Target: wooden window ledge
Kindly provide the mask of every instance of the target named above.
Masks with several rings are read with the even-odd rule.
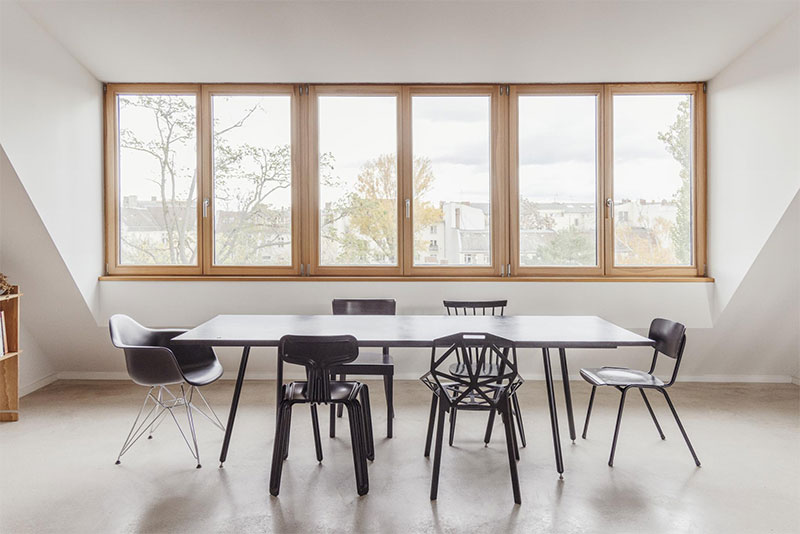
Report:
[[[98,277],[101,282],[116,281],[202,281],[261,282],[340,282],[363,281],[404,282],[557,282],[637,282],[641,283],[664,282],[672,282],[685,283],[690,282],[713,283],[715,279],[711,277],[667,276],[551,276],[546,277],[526,276],[511,277],[489,276],[448,276],[444,277],[422,276],[266,276],[250,275],[246,276],[226,275],[106,275]]]

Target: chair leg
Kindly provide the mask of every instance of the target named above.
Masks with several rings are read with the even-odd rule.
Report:
[[[330,406],[329,437],[331,438],[335,438],[336,420],[336,412],[337,408],[335,404],[331,403]],[[335,374],[331,373],[331,378],[332,382],[336,378]]]
[[[156,423],[151,425],[150,428],[147,439],[152,439],[153,435],[155,431],[164,419],[163,417]],[[159,388],[157,399],[160,404],[162,401],[162,396],[163,388]],[[163,410],[162,413],[163,416]]]
[[[431,404],[425,448],[424,455],[426,458],[430,456],[430,450],[433,436],[435,421],[436,423],[438,397],[436,393],[432,393],[432,397]]]
[[[592,386],[589,402],[587,410],[585,422],[582,434],[582,439],[586,439],[587,432],[594,399],[596,391],[597,386]]]
[[[363,408],[358,401],[351,401],[346,404],[348,412],[348,420],[350,428],[351,438],[351,445],[353,450],[354,468],[356,480],[357,492],[360,495],[365,495],[369,490],[368,476],[366,460],[366,455],[365,432],[363,416]]]
[[[457,408],[454,406],[452,406],[450,411],[449,426],[449,446],[452,446],[454,441],[455,428],[457,413]]]
[[[523,448],[526,447],[526,440],[521,411],[516,390],[512,396],[513,407],[513,411],[515,415],[517,427],[518,427],[521,445]]]
[[[339,403],[338,408],[337,415],[340,419],[343,415],[344,405]],[[346,381],[346,374],[340,374],[339,377],[339,381]]]
[[[680,420],[676,410],[666,390],[661,388],[658,390],[663,393],[672,413],[679,428],[690,451],[693,457],[695,463],[697,467],[702,466],[697,456],[686,432]]]
[[[662,440],[664,440],[665,436],[658,422],[655,414],[646,396],[645,392],[643,388],[639,388],[639,390],[647,408],[655,425]]]
[[[509,400],[508,419],[510,423],[511,432],[514,451],[516,461],[520,461],[519,445],[517,439],[517,435],[511,406],[512,404],[510,398]]]
[[[312,426],[315,445],[316,453],[316,457],[318,462],[322,462],[323,456],[320,433],[319,427],[318,412],[316,404],[311,404],[310,406],[312,421]]]
[[[616,448],[623,410],[627,392],[627,388],[621,390],[621,396],[619,408],[615,428],[611,451],[608,464],[609,466],[613,467],[613,462]]]
[[[490,411],[487,423],[487,426],[484,438],[485,445],[488,446],[489,442],[490,442],[493,429],[495,421],[496,410],[492,409]]]
[[[188,423],[194,447],[194,455],[197,462],[196,468],[202,468],[199,455],[199,448],[197,443],[196,434],[191,406],[191,401],[194,388],[192,385],[190,388],[189,397],[187,400],[183,385],[181,385],[181,391],[187,415]]]
[[[275,436],[273,448],[272,462],[270,480],[270,494],[274,496],[278,496],[280,488],[284,453],[283,447],[285,442],[284,438],[287,407],[282,404],[279,408],[276,423]],[[292,409],[289,406],[288,410]]]
[[[432,500],[436,500],[438,495],[438,487],[441,462],[442,448],[444,429],[444,425],[446,409],[444,402],[440,401],[439,405],[437,423],[437,428],[436,443],[434,457],[434,461],[431,484],[430,499]]]
[[[384,382],[384,386],[387,405],[387,438],[393,438],[393,420],[394,416],[393,393],[393,375],[388,374],[383,376]]]
[[[510,400],[506,399],[499,408],[501,415],[505,431],[506,444],[514,498],[515,504],[521,504],[521,498],[516,460],[518,459],[518,450],[516,446],[514,435],[514,422],[511,416]]]
[[[141,424],[138,424],[142,414],[148,402],[151,398],[152,392],[155,386],[149,388],[141,407],[135,419],[120,451],[117,459],[115,463],[118,466],[121,462],[121,457],[138,439],[144,432],[141,430],[148,431],[152,424],[161,416],[165,410],[163,407],[156,417],[148,424],[146,424],[150,416],[158,406],[157,402],[142,420]]]
[[[286,421],[285,423],[286,429],[283,435],[284,439],[284,460],[288,459],[289,446],[291,433],[291,427],[292,411],[293,410],[289,409],[286,416]]]
[[[373,432],[371,416],[371,411],[368,387],[366,384],[362,384],[360,394],[361,402],[363,413],[363,421],[364,433],[366,441],[366,456],[368,460],[373,461],[375,457]]]

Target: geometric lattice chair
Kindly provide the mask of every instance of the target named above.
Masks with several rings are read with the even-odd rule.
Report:
[[[504,316],[504,310],[507,305],[507,300],[474,301],[463,301],[445,300],[444,305],[448,315],[495,315]],[[513,394],[511,399],[512,405],[512,414],[517,426],[522,447],[526,447],[526,439],[519,402],[516,394]],[[435,418],[437,397],[432,396],[425,452],[425,457],[429,456]],[[490,441],[495,419],[496,410],[490,410],[488,406],[480,404],[467,409],[476,410],[485,410],[490,411],[486,430],[483,441],[488,445]],[[491,357],[486,360],[484,367],[478,372],[482,376],[489,376],[496,375],[499,368],[496,358]],[[453,408],[450,413],[449,445],[453,446],[458,408]],[[453,374],[467,376],[466,367],[466,360],[458,358],[449,371]],[[474,361],[470,353],[467,359]]]
[[[201,468],[199,451],[197,443],[193,412],[201,414],[221,430],[226,429],[198,388],[216,381],[224,371],[211,347],[176,345],[169,343],[173,338],[187,331],[182,329],[152,329],[145,327],[126,315],[116,314],[109,319],[109,328],[112,342],[115,347],[123,349],[129,376],[137,384],[149,387],[146,397],[118,456],[116,464],[120,464],[121,457],[146,433],[150,439],[167,414],[173,419],[197,463],[196,467]],[[175,415],[175,409],[185,410],[191,442]],[[209,413],[203,410],[194,403],[195,393],[199,396]],[[179,385],[179,394],[174,394],[167,386]]]
[[[456,409],[476,409],[477,406],[500,413],[505,431],[506,445],[515,503],[520,504],[521,500],[517,468],[518,453],[515,427],[512,418],[512,397],[522,381],[519,377],[515,344],[511,341],[488,333],[459,333],[435,340],[431,355],[430,371],[421,377],[421,381],[428,387],[438,399],[438,410],[435,452],[430,495],[431,500],[437,499],[445,419],[446,413]],[[483,368],[492,359],[497,360],[497,373],[484,375],[475,371]],[[467,366],[464,373],[452,373],[454,363],[467,360],[476,365]]]
[[[358,355],[357,339],[349,335],[325,336],[305,336],[285,335],[279,341],[278,356],[283,362],[305,366],[307,380],[282,385],[275,431],[270,482],[270,494],[275,496],[279,495],[283,464],[288,456],[292,409],[295,404],[311,404],[312,424],[317,460],[322,462],[322,452],[317,412],[317,404],[343,404],[348,412],[357,491],[359,495],[365,495],[369,490],[367,460],[374,460],[374,450],[368,389],[367,385],[353,381],[332,381],[331,368],[355,360]]]
[[[596,389],[601,386],[611,386],[620,391],[621,396],[608,465],[613,466],[614,459],[626,395],[629,389],[638,389],[662,440],[666,438],[645,393],[645,389],[653,389],[663,394],[670,409],[697,466],[701,465],[687,434],[666,389],[675,383],[686,344],[685,325],[664,319],[654,319],[650,327],[648,337],[655,342],[655,350],[650,368],[648,372],[620,367],[585,368],[580,371],[582,377],[593,386],[591,393],[582,436],[585,440]],[[654,374],[659,354],[675,360],[672,375],[666,384]]]

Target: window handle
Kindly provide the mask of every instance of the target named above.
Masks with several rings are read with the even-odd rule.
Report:
[[[607,198],[606,200],[606,204],[608,208],[608,217],[612,219],[613,219],[614,215],[614,202],[612,198]]]
[[[203,203],[203,218],[207,218],[208,216],[208,210],[210,202],[209,198],[204,198]]]
[[[405,216],[407,219],[410,218],[410,207],[411,209],[410,203],[410,199],[405,199]]]

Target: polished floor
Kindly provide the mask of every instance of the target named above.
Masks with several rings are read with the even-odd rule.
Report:
[[[678,384],[671,394],[703,464],[697,469],[661,397],[650,396],[667,438],[661,441],[638,394],[629,396],[614,468],[606,466],[619,394],[612,390],[598,391],[588,439],[569,443],[561,394],[559,400],[566,472],[562,481],[555,472],[543,382],[527,382],[520,392],[529,441],[519,463],[523,505],[514,506],[502,433],[485,449],[482,442],[484,413],[459,413],[455,447],[445,447],[438,502],[429,501],[431,462],[422,456],[430,396],[419,382],[396,382],[395,439],[386,439],[382,387],[372,387],[377,460],[370,465],[370,493],[360,498],[356,493],[346,420],[342,418],[337,439],[327,438],[327,415],[323,419],[324,462],[315,462],[308,410],[299,410],[294,418],[291,449],[278,499],[267,494],[274,419],[274,382],[246,382],[228,461],[220,470],[217,461],[223,434],[206,421],[198,422],[202,468],[198,470],[173,423],[166,421],[151,440],[137,442],[118,467],[114,461],[146,389],[128,383],[60,381],[21,399],[22,421],[0,425],[0,533],[229,532],[611,532],[800,533],[800,388],[794,385]],[[221,415],[227,413],[233,383],[226,380],[206,388],[206,396]],[[590,387],[575,381],[573,393],[579,428],[582,423]]]

